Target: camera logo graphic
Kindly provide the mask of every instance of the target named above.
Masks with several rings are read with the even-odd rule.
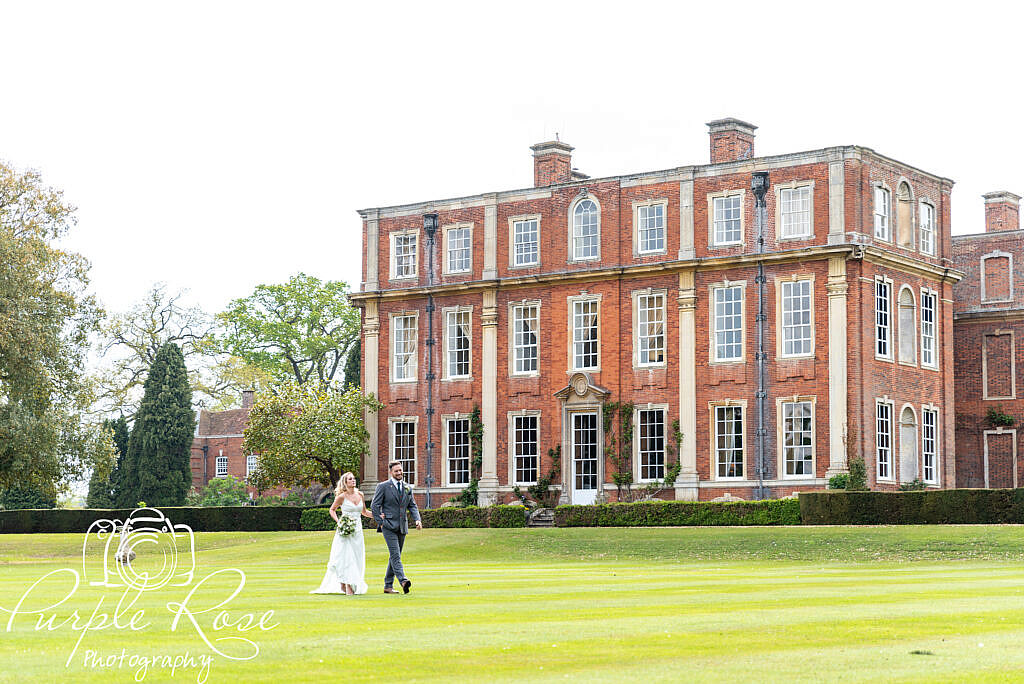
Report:
[[[172,523],[163,512],[154,508],[140,508],[134,510],[126,520],[112,519],[100,519],[90,524],[83,547],[83,573],[90,586],[127,587],[141,591],[149,591],[165,586],[186,586],[192,583],[195,570],[195,551],[193,531],[189,526]]]

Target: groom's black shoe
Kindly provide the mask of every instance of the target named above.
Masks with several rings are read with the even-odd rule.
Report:
[[[389,594],[397,594],[398,592],[391,587],[385,587],[383,591],[384,593]]]
[[[403,591],[403,593],[408,594],[410,590],[412,584],[409,579],[405,579],[401,584]]]

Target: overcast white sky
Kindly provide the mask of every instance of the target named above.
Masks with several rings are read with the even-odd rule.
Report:
[[[1022,9],[1011,3],[874,3],[537,3],[173,2],[0,2],[0,158],[21,169],[36,168],[78,208],[79,225],[68,243],[91,259],[94,289],[109,309],[124,310],[156,280],[191,291],[192,299],[213,313],[262,282],[279,282],[298,271],[357,284],[361,276],[358,209],[523,187],[533,182],[529,145],[559,134],[575,148],[574,165],[593,177],[707,162],[706,121],[731,115],[758,125],[758,156],[856,143],[954,180],[954,234],[982,230],[981,193],[1002,188],[1024,195],[1021,81]]]

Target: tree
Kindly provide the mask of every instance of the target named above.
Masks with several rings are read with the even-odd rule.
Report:
[[[191,485],[190,452],[195,423],[191,407],[191,394],[183,357],[177,345],[171,342],[163,345],[157,353],[144,384],[144,393],[129,440],[128,453],[121,470],[118,502],[121,507],[131,507],[141,500],[152,506],[182,505]]]
[[[358,336],[350,347],[346,359],[344,371],[344,389],[361,386],[361,342]]]
[[[213,405],[228,405],[237,398],[242,388],[237,387],[233,377],[226,372],[229,367],[216,348],[214,336],[217,325],[214,318],[196,306],[187,306],[184,302],[185,292],[168,293],[165,283],[156,283],[148,293],[127,312],[113,315],[102,325],[103,353],[108,362],[96,375],[98,407],[101,411],[116,411],[132,416],[137,411],[147,373],[162,346],[170,342],[178,345],[189,371],[189,378],[196,402],[207,402]],[[237,367],[229,369],[238,374]]]
[[[86,504],[88,508],[112,508],[116,506],[119,487],[119,477],[121,464],[127,452],[129,437],[127,422],[123,416],[115,420],[108,419],[103,422],[103,429],[110,434],[114,447],[114,458],[107,468],[98,463],[94,468],[90,481]]]
[[[311,383],[304,385],[290,383],[258,397],[250,413],[242,448],[244,453],[259,454],[256,471],[249,478],[250,484],[261,491],[275,487],[310,486],[314,481],[333,488],[343,472],[358,473],[362,455],[367,451],[368,437],[363,420],[363,409],[378,410],[383,406],[371,396],[365,397],[359,387],[342,391],[329,387],[318,387]]]
[[[52,509],[56,507],[56,497],[53,489],[44,489],[34,486],[17,486],[3,492],[0,496],[0,509],[5,510],[40,509]]]
[[[348,303],[348,287],[343,281],[325,281],[300,273],[279,285],[258,285],[253,294],[246,298],[234,300],[218,317],[226,329],[218,338],[221,351],[240,358],[249,364],[265,371],[280,383],[291,381],[302,384],[314,379],[317,386],[324,386],[332,381],[359,335],[360,313]]]
[[[95,463],[109,456],[110,444],[99,427],[83,419],[93,399],[83,370],[89,335],[97,329],[101,313],[93,297],[87,293],[89,263],[80,255],[60,248],[58,242],[75,223],[74,208],[65,203],[61,192],[44,186],[40,175],[33,171],[20,173],[0,162],[0,490],[22,485],[63,489],[73,481],[82,479]]]
[[[236,506],[248,504],[250,500],[244,481],[229,474],[228,476],[214,478],[204,486],[201,492],[190,498],[189,504],[203,507],[218,506]]]

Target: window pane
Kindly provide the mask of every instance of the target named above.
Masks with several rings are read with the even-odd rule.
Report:
[[[395,273],[396,277],[409,277],[415,275],[416,267],[416,235],[399,235],[395,237]]]
[[[891,450],[891,405],[883,403],[877,403],[876,433],[877,475],[880,478],[890,478]]]
[[[660,364],[664,362],[665,341],[664,332],[664,295],[641,295],[637,297],[638,315],[638,361],[640,365]]]
[[[921,333],[922,365],[936,366],[936,293],[925,291],[921,295]]]
[[[412,315],[394,316],[394,371],[396,380],[409,380],[415,378],[416,366],[416,317]]]
[[[573,216],[573,259],[580,259],[596,258],[598,254],[599,226],[599,217],[596,203],[591,200],[583,200],[576,205]]]
[[[530,265],[538,263],[539,255],[539,233],[537,220],[514,221],[514,262],[516,266]]]
[[[813,351],[813,342],[811,320],[811,280],[806,280],[782,283],[782,352],[783,356],[806,355]]]
[[[811,190],[809,186],[780,190],[781,237],[785,238],[804,237],[811,235]]]
[[[889,191],[885,188],[875,187],[874,216],[874,223],[875,237],[884,240],[890,240],[890,231],[891,199]]]
[[[810,402],[788,402],[782,404],[783,414],[783,445],[786,474],[797,476],[801,475],[814,476],[813,451],[812,446],[813,435],[812,406]]]
[[[736,406],[715,407],[715,424],[717,475],[720,478],[743,478],[743,426],[742,407]]]
[[[574,302],[573,328],[574,354],[575,369],[596,369],[598,365],[598,302],[594,300]]]
[[[638,224],[639,252],[643,253],[664,251],[665,247],[664,212],[664,205],[639,206],[637,216]]]
[[[470,255],[471,251],[470,236],[470,229],[468,228],[452,228],[447,231],[448,241],[448,272],[457,272],[468,271],[470,268]]]
[[[447,453],[449,483],[453,485],[468,484],[470,480],[470,456],[469,423],[468,419],[447,420],[448,428],[448,455]]]
[[[922,479],[926,482],[937,483],[937,457],[938,453],[937,440],[937,433],[938,411],[926,409],[922,413],[922,460],[923,468]]]
[[[515,475],[516,483],[532,484],[538,481],[538,416],[515,416],[514,421]]]
[[[888,283],[881,281],[876,281],[875,286],[876,335],[876,355],[887,358],[891,354],[889,345],[890,339],[889,331],[890,327],[890,288]]]
[[[741,243],[742,239],[741,222],[741,195],[714,198],[713,209],[714,245]]]
[[[470,375],[470,313],[466,311],[459,311],[455,312],[448,312],[448,371],[449,377],[462,377]]]
[[[535,305],[521,305],[513,307],[513,339],[514,373],[532,373],[538,371],[538,348],[539,308]]]
[[[930,255],[935,255],[935,210],[933,206],[929,204],[921,204],[921,251]]]
[[[394,453],[392,459],[401,463],[404,474],[404,479],[411,484],[415,484],[415,423],[411,421],[394,422]]]
[[[737,286],[715,288],[714,293],[714,333],[715,337],[714,356],[715,361],[737,360],[742,358],[742,286]]]
[[[639,455],[640,479],[660,479],[664,478],[665,452],[664,427],[664,409],[639,410]]]

